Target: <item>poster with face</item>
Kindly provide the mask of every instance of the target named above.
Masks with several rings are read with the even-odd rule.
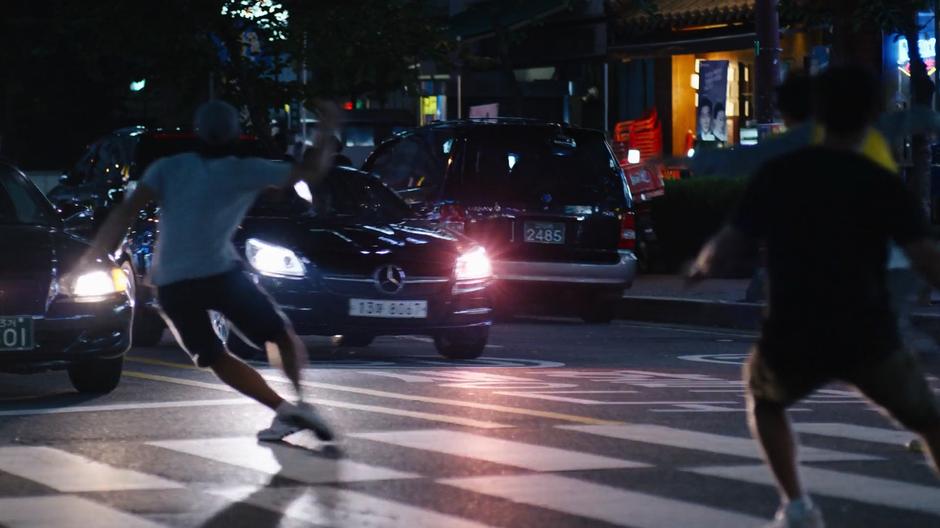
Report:
[[[699,66],[699,83],[696,139],[701,142],[727,142],[726,98],[729,61],[702,61]]]

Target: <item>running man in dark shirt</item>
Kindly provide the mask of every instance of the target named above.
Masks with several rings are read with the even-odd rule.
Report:
[[[795,439],[785,409],[832,380],[848,382],[910,430],[922,435],[935,467],[940,451],[940,414],[935,398],[913,356],[902,348],[886,285],[887,243],[892,239],[905,251],[914,266],[933,286],[940,286],[940,250],[928,237],[926,216],[899,179],[858,153],[858,147],[878,109],[878,85],[864,69],[834,68],[818,77],[814,91],[817,119],[827,130],[823,146],[805,148],[768,162],[749,183],[742,200],[729,225],[704,247],[689,274],[693,281],[718,272],[741,252],[762,240],[767,244],[770,293],[769,305],[761,337],[745,368],[751,430],[762,446],[781,490],[782,502],[774,527],[823,527],[822,515],[804,492],[797,472]]]

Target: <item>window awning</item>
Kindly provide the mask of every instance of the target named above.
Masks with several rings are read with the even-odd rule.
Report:
[[[531,0],[523,2],[509,2],[502,0],[489,0],[475,4],[466,10],[451,17],[449,23],[449,33],[454,37],[459,37],[464,41],[475,40],[489,37],[495,34],[495,28],[499,25],[510,30],[521,28],[529,24],[569,9],[574,0]]]

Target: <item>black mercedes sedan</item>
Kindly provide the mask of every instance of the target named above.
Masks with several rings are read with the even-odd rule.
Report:
[[[491,305],[488,294],[492,271],[485,248],[457,233],[413,217],[411,208],[377,179],[352,168],[337,167],[313,194],[302,182],[292,191],[282,191],[263,196],[244,220],[234,240],[256,282],[271,294],[300,335],[331,335],[340,346],[368,346],[377,335],[425,335],[433,337],[438,352],[447,358],[464,359],[480,357],[487,343],[491,321]],[[142,216],[128,238],[132,255],[148,255],[159,223]],[[248,343],[218,315],[214,315],[215,328],[234,353],[245,356],[258,351],[256,344]]]
[[[23,174],[10,164],[0,161],[0,301],[0,371],[22,373],[61,369],[66,369],[74,387],[80,392],[103,393],[112,391],[121,379],[124,353],[130,348],[133,307],[130,277],[106,255],[102,253],[88,269],[76,269],[81,256],[89,249],[87,243],[67,233],[58,212]]]

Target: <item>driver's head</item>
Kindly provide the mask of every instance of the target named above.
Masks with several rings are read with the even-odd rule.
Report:
[[[241,134],[238,111],[231,104],[218,100],[212,100],[201,105],[195,113],[193,126],[198,137],[210,146],[221,146],[235,142]]]

